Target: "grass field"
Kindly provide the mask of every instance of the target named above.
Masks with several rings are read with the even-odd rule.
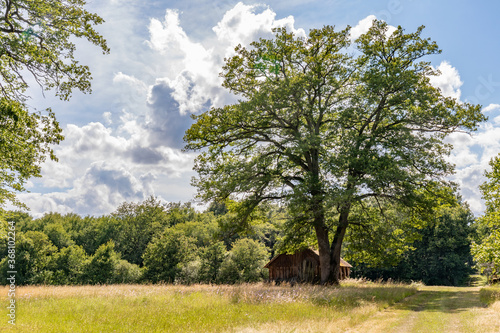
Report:
[[[454,332],[492,332],[500,322],[500,302],[493,300],[495,293],[489,299],[490,307],[486,307],[479,299],[479,287],[472,287],[463,289],[372,283],[350,280],[338,288],[314,286],[273,286],[262,284],[231,286],[219,286],[123,285],[60,287],[54,286],[18,287],[16,291],[16,328],[8,324],[6,314],[0,325],[0,331],[4,332],[385,332],[428,332],[419,328],[423,324],[438,328],[447,327],[440,318],[449,316],[455,327],[474,328],[476,320],[488,320],[494,323],[483,330],[450,330]],[[7,289],[0,290],[0,302],[7,306]],[[411,329],[401,331],[402,325]]]

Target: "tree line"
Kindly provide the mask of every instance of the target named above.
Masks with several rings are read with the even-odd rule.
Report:
[[[296,230],[287,208],[276,205],[267,205],[254,212],[249,223],[243,228],[237,214],[240,203],[232,201],[211,204],[205,211],[198,211],[189,203],[162,203],[153,196],[140,203],[124,203],[113,213],[98,217],[51,213],[35,219],[25,212],[3,212],[1,228],[3,234],[7,233],[8,221],[16,223],[16,270],[19,284],[42,284],[65,285],[131,283],[239,283],[267,280],[267,272],[263,267],[268,260],[278,253],[289,253],[306,248],[317,248],[317,241],[313,232]],[[428,216],[387,202],[373,201],[361,211],[353,213],[352,227],[346,237],[343,257],[353,265],[352,276],[373,279],[388,279],[404,281],[422,281],[427,284],[458,285],[466,283],[474,267],[471,245],[479,242],[482,230],[466,204],[450,192],[450,201],[443,202]],[[0,280],[6,284],[8,255],[7,239],[3,238],[0,244]]]

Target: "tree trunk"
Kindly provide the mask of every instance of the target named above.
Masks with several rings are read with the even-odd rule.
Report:
[[[319,253],[320,269],[320,283],[325,284],[329,283],[331,279],[331,270],[330,249],[328,233],[328,229],[324,226],[315,226],[315,230],[318,242]]]
[[[342,243],[347,229],[348,223],[348,218],[350,210],[350,204],[342,208],[339,218],[339,224],[336,229],[333,241],[331,245],[330,258],[330,264],[332,275],[331,279],[334,284],[338,285],[340,276],[340,263]]]

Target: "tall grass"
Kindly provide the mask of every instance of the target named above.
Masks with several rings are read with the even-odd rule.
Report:
[[[495,302],[500,301],[500,285],[496,285],[484,287],[480,289],[480,298],[482,302],[487,304],[491,304]]]
[[[322,327],[329,323],[338,327],[347,327],[358,323],[374,313],[416,292],[417,287],[391,283],[372,283],[356,280],[349,280],[337,288],[307,285],[275,286],[264,284],[255,284],[228,286],[195,285],[191,286],[153,285],[64,286],[18,287],[17,292],[17,323],[15,331],[7,322],[6,315],[0,325],[0,331],[31,332],[208,332],[233,331],[243,327],[247,329],[269,327],[271,331],[278,327],[293,327],[307,323],[313,327]],[[7,289],[3,288],[0,292],[0,303],[7,304]]]

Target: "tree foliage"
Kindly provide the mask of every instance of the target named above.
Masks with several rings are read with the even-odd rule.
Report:
[[[162,234],[154,239],[147,247],[143,256],[145,268],[145,279],[151,282],[162,282],[173,283],[185,265],[194,260],[195,252],[194,239],[186,236],[177,230],[170,229],[166,229]]]
[[[368,200],[364,206],[358,206],[351,212],[351,227],[346,234],[345,247],[343,253],[343,257],[354,266],[353,270],[360,271],[359,266],[363,266],[373,268],[384,268],[398,265],[406,252],[416,249],[413,246],[414,242],[422,238],[421,230],[430,223],[420,216],[412,209],[388,200]]]
[[[0,97],[0,207],[8,200],[19,205],[19,203],[15,198],[15,191],[25,191],[24,185],[30,177],[41,177],[41,166],[48,156],[51,160],[56,160],[52,147],[50,145],[59,143],[63,138],[61,129],[52,112],[47,115],[43,115],[38,113],[29,113],[25,107],[19,102]]]
[[[51,279],[51,273],[49,267],[51,256],[56,253],[57,249],[43,232],[35,231],[28,231],[25,233],[20,232],[16,233],[15,262],[15,267],[17,272],[16,277],[16,283],[20,285],[33,284],[50,283]],[[0,273],[4,282],[8,276],[7,272],[11,270],[8,265],[8,257],[6,256],[0,261]]]
[[[357,277],[363,277],[371,279],[389,279],[407,281],[420,281],[432,285],[463,285],[468,279],[472,269],[471,244],[473,233],[474,216],[467,205],[456,197],[450,201],[439,201],[439,206],[433,209],[431,214],[424,216],[413,216],[407,213],[401,214],[396,214],[394,221],[386,222],[375,220],[367,226],[367,232],[377,227],[378,233],[374,232],[372,237],[366,237],[369,251],[363,250],[356,252],[360,245],[351,243],[352,239],[363,239],[356,235],[350,235],[346,238],[349,242],[346,258],[353,266],[353,275]],[[383,211],[389,211],[393,207],[389,207]]]
[[[116,250],[121,253],[122,257],[131,263],[142,266],[143,263],[142,256],[148,244],[152,239],[154,235],[161,233],[165,227],[169,225],[168,217],[165,207],[155,197],[151,197],[141,203],[124,203],[112,214],[117,220],[117,229],[116,234],[112,236],[116,243]]]
[[[40,0],[5,0],[0,3],[0,205],[4,204],[7,200],[22,206],[15,198],[15,191],[25,191],[24,185],[29,177],[41,177],[41,166],[48,156],[51,160],[57,160],[51,147],[62,140],[61,130],[53,112],[49,108],[45,112],[37,111],[30,111],[26,103],[28,97],[26,93],[31,78],[44,90],[55,89],[58,97],[68,101],[74,88],[90,93],[91,74],[88,67],[79,63],[74,56],[75,48],[74,37],[85,39],[101,48],[104,53],[109,52],[106,42],[93,26],[103,23],[102,17],[84,10],[85,0],[57,0],[48,2]]]
[[[75,245],[71,245],[63,248],[51,258],[50,268],[54,273],[51,282],[56,284],[69,285],[82,284],[86,282],[85,277],[86,270],[89,265],[90,259],[81,246]]]
[[[320,29],[312,29],[307,37],[297,36],[283,28],[275,29],[275,39],[253,41],[251,50],[238,45],[236,55],[227,60],[222,72],[223,86],[242,97],[238,103],[210,110],[195,117],[196,121],[186,133],[187,149],[201,151],[194,168],[199,176],[192,181],[198,189],[199,197],[208,201],[220,201],[230,197],[242,199],[236,220],[245,225],[253,210],[262,203],[278,199],[288,204],[295,229],[314,230],[320,254],[321,281],[338,283],[341,248],[352,210],[370,198],[386,198],[407,206],[421,206],[433,204],[427,200],[437,184],[446,184],[444,177],[453,172],[453,166],[444,159],[452,148],[442,140],[449,134],[459,130],[473,131],[484,118],[478,105],[470,105],[443,96],[439,90],[430,85],[429,76],[438,75],[422,57],[440,52],[436,43],[421,37],[423,26],[413,33],[406,34],[400,26],[389,35],[387,23],[375,20],[370,30],[355,41],[356,52],[352,52],[349,28],[336,32],[330,25]]]
[[[82,0],[57,0],[48,2],[40,0],[4,0],[0,6],[0,58],[0,89],[2,96],[9,100],[23,102],[28,98],[24,93],[28,87],[27,79],[24,77],[28,72],[43,89],[57,89],[56,94],[63,99],[67,100],[71,95],[72,90],[76,88],[84,92],[90,92],[90,86],[91,74],[88,67],[80,64],[74,57],[75,48],[73,37],[83,38],[100,47],[104,53],[109,52],[106,41],[93,27],[104,22],[101,17],[89,12],[83,8],[87,1]]]
[[[484,215],[478,219],[480,237],[480,241],[473,244],[472,252],[476,263],[481,272],[486,274],[490,280],[494,277],[500,276],[500,154],[490,161],[491,171],[484,172],[488,180],[479,186],[486,204],[486,210]]]

